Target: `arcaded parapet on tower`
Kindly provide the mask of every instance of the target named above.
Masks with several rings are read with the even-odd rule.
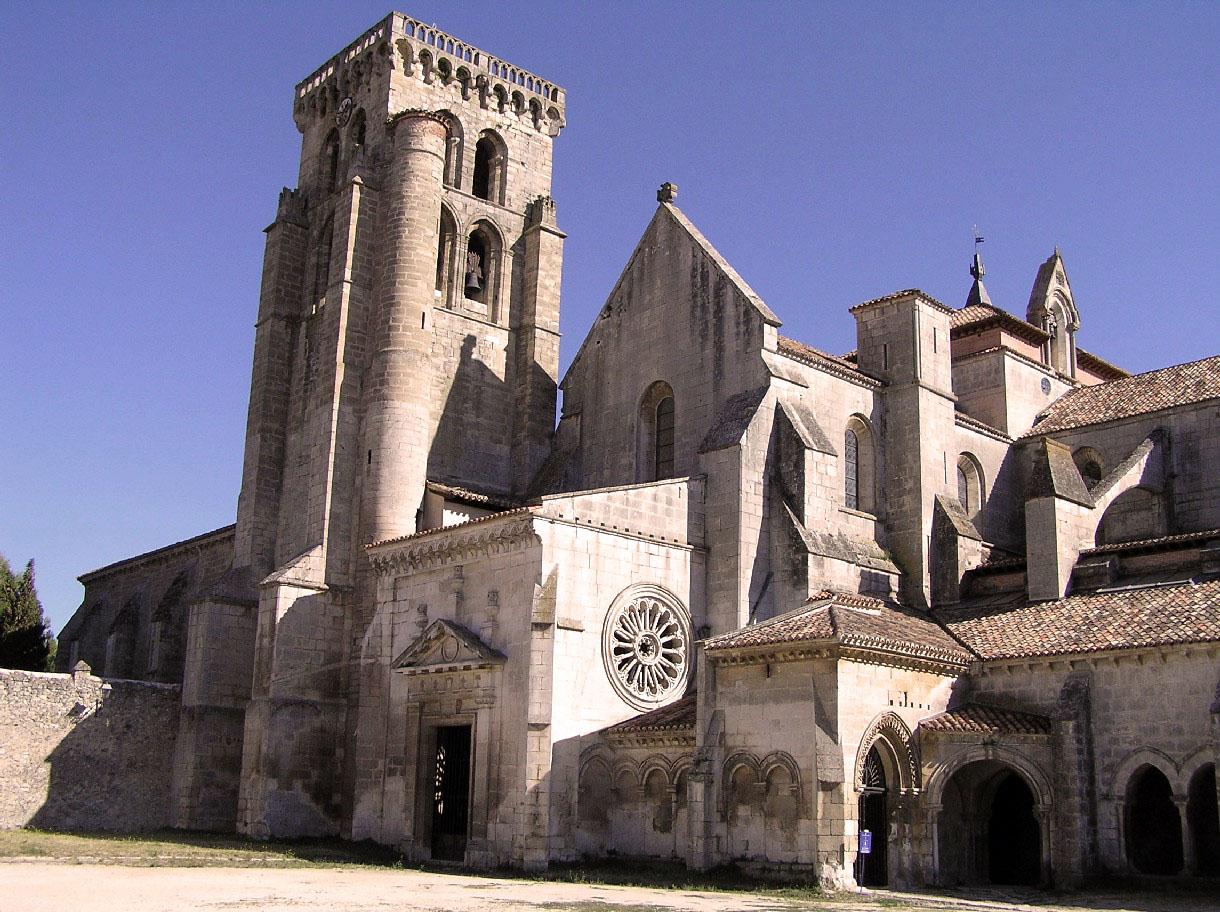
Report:
[[[357,697],[351,652],[364,636],[373,596],[363,545],[420,531],[437,511],[425,508],[429,490],[454,490],[501,503],[522,495],[549,452],[557,388],[559,299],[562,243],[551,192],[551,145],[563,124],[564,92],[554,84],[400,14],[392,14],[297,86],[293,114],[302,135],[299,187],[285,192],[267,238],[234,566],[258,592],[258,628],[232,656],[253,655],[243,738],[229,740],[242,765],[240,796],[233,795],[239,827],[250,833],[288,836],[341,832],[348,814],[353,759],[339,747],[353,732]],[[204,661],[195,694],[209,706],[208,681],[223,670]],[[217,656],[227,676],[234,658]]]

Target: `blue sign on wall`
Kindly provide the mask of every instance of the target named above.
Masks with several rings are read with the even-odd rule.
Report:
[[[859,854],[871,854],[872,850],[873,835],[870,830],[866,829],[859,832]]]

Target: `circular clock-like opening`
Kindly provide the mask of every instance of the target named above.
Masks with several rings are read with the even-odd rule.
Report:
[[[651,708],[683,693],[688,682],[690,667],[689,656],[692,638],[688,613],[672,595],[656,587],[638,587],[619,595],[607,616],[603,639],[604,662],[613,687],[628,704],[641,709]]]

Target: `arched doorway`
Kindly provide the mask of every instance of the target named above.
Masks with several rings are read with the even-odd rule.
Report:
[[[1009,765],[997,760],[980,760],[967,764],[952,774],[943,791],[942,808],[938,822],[938,879],[944,885],[969,884],[1037,885],[1042,881],[1043,851],[1041,827],[1036,810],[1037,800],[1027,780]]]
[[[1127,792],[1125,807],[1125,826],[1127,855],[1130,865],[1139,873],[1158,875],[1171,875],[1179,873],[1183,866],[1183,851],[1181,819],[1173,798],[1172,788],[1166,775],[1155,766],[1147,765],[1136,771]]]
[[[1034,796],[1022,778],[1011,771],[1002,776],[996,785],[988,820],[988,873],[991,883],[1009,885],[1036,885],[1040,878],[1040,840],[1039,825],[1034,812]]]
[[[1207,876],[1220,876],[1220,812],[1218,808],[1215,764],[1206,764],[1196,771],[1189,784],[1187,810],[1187,819],[1194,851],[1194,873]]]
[[[888,882],[887,840],[889,827],[888,822],[889,817],[887,779],[884,765],[875,743],[866,754],[859,791],[858,818],[860,837],[858,847],[856,879],[861,886],[885,886]]]

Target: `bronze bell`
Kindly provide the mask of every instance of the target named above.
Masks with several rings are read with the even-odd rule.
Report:
[[[465,273],[464,288],[467,295],[471,295],[480,291],[482,287],[481,284],[482,273],[480,267],[480,259],[479,254],[473,251],[468,251],[467,258],[467,269]]]

